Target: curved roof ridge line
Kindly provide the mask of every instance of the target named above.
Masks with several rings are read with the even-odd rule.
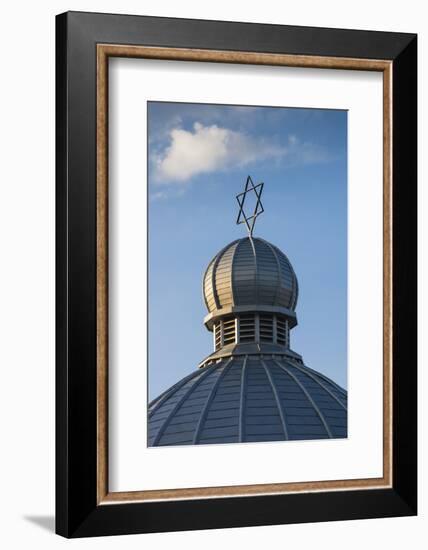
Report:
[[[243,365],[241,372],[241,384],[240,399],[239,410],[238,423],[239,421],[238,428],[238,442],[243,442],[244,434],[244,427],[245,421],[244,423],[245,418],[244,414],[245,402],[245,396],[246,374],[246,368],[248,357],[248,355],[245,355]]]
[[[336,396],[333,394],[331,390],[318,380],[314,374],[310,372],[305,372],[304,368],[302,367],[291,363],[291,366],[302,372],[307,376],[308,376],[313,380],[322,388],[328,393],[330,394],[332,398],[336,401],[346,410],[347,410],[347,406]]]
[[[292,294],[294,294],[294,300],[291,306],[293,310],[296,308],[298,299],[299,290],[298,279],[292,264],[287,255],[276,246],[276,245],[269,243],[276,251],[284,256],[286,260],[293,275],[292,280]]]
[[[225,375],[230,369],[234,360],[231,356],[224,366],[222,371],[213,385],[207,397],[207,399],[201,411],[198,423],[196,427],[193,439],[193,444],[197,444],[199,436],[202,431],[202,425],[206,418],[208,412],[208,408],[211,404],[216,394],[219,385],[221,381]],[[219,368],[218,362],[215,366]]]
[[[235,294],[234,281],[233,277],[234,271],[233,269],[235,257],[237,252],[237,250],[244,241],[246,239],[244,238],[238,240],[236,245],[232,255],[230,270],[230,280],[231,290],[232,306],[236,306],[235,299]]]
[[[173,407],[163,422],[156,435],[153,440],[152,446],[156,446],[163,435],[172,418],[185,400],[189,397],[196,387],[215,369],[217,365],[213,365],[212,367],[207,367],[207,371],[201,374],[201,375],[183,395]]]
[[[260,361],[265,371],[267,377],[271,386],[271,389],[275,399],[284,433],[285,440],[289,440],[289,436],[284,413],[283,409],[281,405],[281,401],[280,399],[271,374],[264,360],[260,358]]]
[[[338,390],[344,394],[344,396],[347,396],[347,391],[344,389],[331,379],[325,375],[311,368],[306,365],[304,365],[306,369],[310,371],[314,374],[320,377],[325,381],[331,384]]]
[[[255,300],[256,305],[258,302],[258,275],[257,256],[254,241],[252,234],[247,237],[250,241],[250,243],[253,250],[254,258],[254,282]]]
[[[332,434],[325,418],[323,414],[319,408],[316,404],[312,397],[304,386],[293,373],[290,372],[288,368],[281,364],[275,359],[273,359],[274,363],[279,367],[291,377],[303,392],[307,398],[318,415],[326,431],[329,438],[333,438]]]
[[[282,276],[280,263],[278,255],[278,249],[266,240],[262,238],[257,238],[261,241],[266,244],[273,254],[276,261],[278,272],[278,278],[277,285],[273,302],[274,306],[278,299],[281,287]]]
[[[188,375],[166,390],[162,393],[150,403],[148,407],[150,410],[148,414],[149,419],[165,401],[180,389],[184,385],[190,380],[194,377],[199,374],[199,371],[195,371]],[[154,407],[150,409],[151,405]]]
[[[205,289],[206,277],[208,272],[210,268],[213,264],[215,260],[215,257],[211,259],[211,260],[208,264],[207,268],[206,268],[202,278],[202,293],[205,305],[208,311],[210,310],[208,302],[206,295]]]
[[[240,239],[236,239],[224,247],[220,251],[215,257],[213,261],[213,265],[211,279],[211,283],[213,296],[216,307],[216,309],[220,309],[220,304],[216,286],[216,278],[218,265],[221,259],[227,250]],[[203,280],[205,281],[205,276]]]

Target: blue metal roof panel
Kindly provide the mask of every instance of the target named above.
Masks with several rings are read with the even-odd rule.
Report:
[[[149,405],[149,446],[227,443],[243,441],[267,441],[335,438],[347,437],[347,416],[346,391],[325,376],[289,359],[269,356],[251,355],[225,358],[217,363],[198,370],[176,384]]]

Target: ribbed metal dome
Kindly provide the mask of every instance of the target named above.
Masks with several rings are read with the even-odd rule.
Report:
[[[197,370],[173,386],[149,404],[149,446],[227,443],[238,442],[342,438],[347,437],[347,392],[323,375],[286,356],[268,356],[254,355],[231,356]]]
[[[203,278],[203,290],[206,307],[210,313],[227,308],[245,306],[263,306],[285,308],[293,311],[297,305],[298,291],[297,279],[291,264],[286,256],[278,248],[261,238],[246,237],[241,239],[234,241],[221,250],[210,262]]]

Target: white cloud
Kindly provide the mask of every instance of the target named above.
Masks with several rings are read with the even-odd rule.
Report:
[[[226,169],[243,167],[254,162],[270,159],[279,158],[288,154],[288,149],[265,139],[214,125],[206,126],[196,121],[191,132],[180,128],[173,128],[169,134],[170,144],[160,153],[154,155],[155,178],[161,182],[185,182],[197,175]]]
[[[322,147],[310,142],[302,142],[295,134],[290,134],[285,144],[259,136],[254,136],[246,132],[228,129],[214,124],[210,125],[205,125],[199,122],[195,122],[191,131],[176,127],[170,129],[167,136],[168,145],[151,154],[151,162],[154,169],[154,179],[158,184],[186,183],[194,176],[223,170],[243,168],[250,164],[268,160],[272,162],[286,161],[288,165],[321,163],[331,160],[331,155]],[[153,199],[158,200],[166,197],[159,194]]]

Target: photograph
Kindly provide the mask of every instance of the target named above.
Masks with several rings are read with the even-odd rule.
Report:
[[[347,110],[148,101],[147,105],[148,183],[148,446],[196,445],[347,438]]]
[[[417,34],[384,25],[377,30],[367,30],[365,21],[313,26],[304,17],[296,24],[180,17],[67,11],[56,16],[55,270],[55,450],[55,532],[69,538],[295,524],[314,524],[417,515],[417,310],[416,273]]]

